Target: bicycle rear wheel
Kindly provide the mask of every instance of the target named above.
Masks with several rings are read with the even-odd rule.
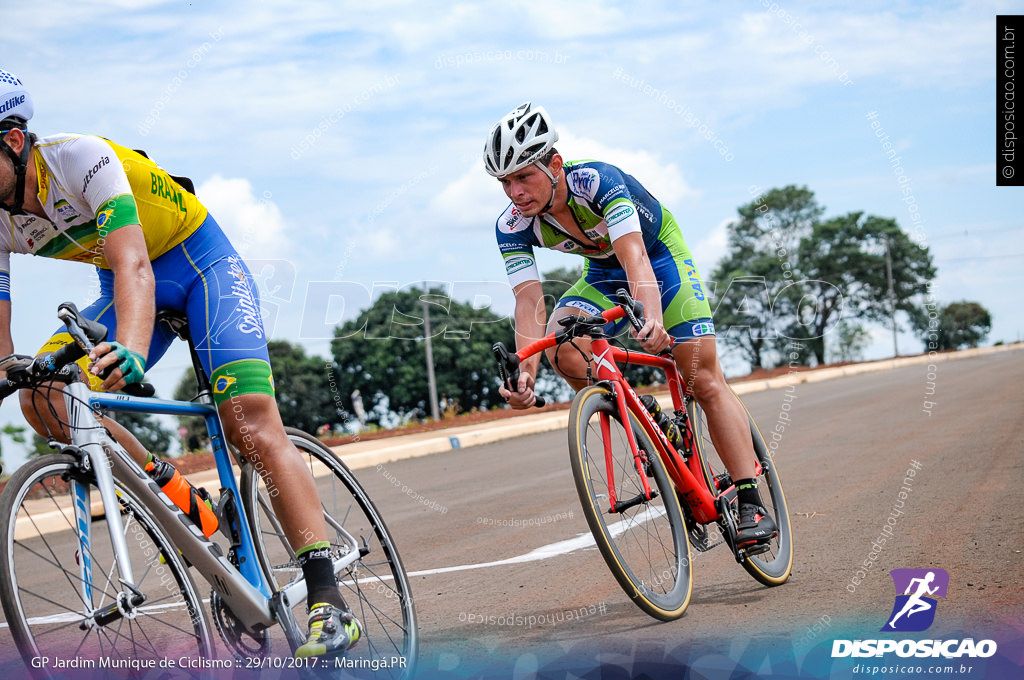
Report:
[[[372,668],[373,662],[387,664],[374,670],[374,677],[404,678],[412,674],[418,647],[417,624],[409,580],[392,537],[379,512],[347,466],[336,454],[314,437],[293,428],[286,428],[290,441],[295,445],[315,480],[323,509],[334,558],[356,550],[364,554],[337,577],[342,592],[362,626],[362,638],[346,655],[358,667]],[[240,491],[246,514],[250,521],[258,558],[272,588],[278,589],[303,576],[295,554],[276,517],[265,483],[250,465],[244,465]],[[306,620],[305,601],[295,604],[291,612],[304,630]],[[404,659],[396,664],[392,659]]]
[[[776,586],[786,582],[791,574],[793,559],[793,548],[791,528],[786,501],[777,468],[753,419],[744,407],[747,414],[755,454],[763,470],[757,480],[762,503],[778,527],[778,536],[771,540],[768,552],[747,557],[741,564],[756,580],[768,586]],[[695,399],[689,399],[687,409],[706,480],[713,494],[717,493],[718,482],[728,477],[725,466],[711,438],[706,415]],[[733,497],[732,505],[735,522],[738,509]]]
[[[629,413],[628,420],[642,457],[642,463],[650,488],[659,492],[656,497],[615,513],[611,513],[610,482],[617,501],[628,501],[644,494],[644,489],[613,393],[603,386],[590,386],[578,392],[572,404],[569,419],[569,447],[573,474],[584,513],[599,548],[613,574],[627,595],[646,613],[661,620],[672,620],[681,617],[690,601],[692,589],[691,555],[685,524],[673,486],[666,474],[655,447],[633,414]]]
[[[204,616],[201,598],[178,551],[141,503],[115,479],[123,529],[136,586],[148,599],[126,616],[115,616],[107,623],[97,623],[94,614],[118,604],[118,594],[125,590],[120,582],[121,573],[99,505],[95,509],[101,516],[90,516],[90,504],[100,498],[92,472],[83,472],[79,460],[67,454],[50,454],[24,465],[9,481],[0,499],[0,574],[0,601],[22,658],[79,659],[96,661],[108,657],[113,664],[123,660],[154,660],[184,657],[208,657],[212,655],[212,632]],[[129,665],[118,672],[145,675],[151,671]],[[28,668],[35,677],[49,677],[48,669]],[[75,516],[76,501],[83,510],[81,526]],[[87,541],[81,541],[78,525],[87,530]]]

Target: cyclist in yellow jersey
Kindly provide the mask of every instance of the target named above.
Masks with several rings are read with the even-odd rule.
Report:
[[[344,652],[360,638],[360,627],[337,587],[322,509],[312,476],[286,435],[274,397],[272,376],[256,291],[249,270],[184,178],[174,178],[144,155],[95,136],[61,134],[40,139],[26,130],[33,113],[32,98],[17,77],[0,69],[0,357],[14,352],[11,329],[10,253],[22,253],[94,264],[100,279],[100,298],[83,310],[83,314],[106,325],[115,341],[100,343],[83,364],[94,389],[113,391],[144,380],[145,370],[160,358],[173,338],[168,330],[153,327],[157,308],[185,312],[201,360],[214,388],[214,397],[231,444],[262,468],[267,485],[278,490],[271,500],[308,583],[309,637],[296,653],[303,657]],[[49,398],[22,392],[22,409],[36,431],[65,437],[59,422],[66,422],[62,394],[56,389]],[[109,428],[141,464],[147,464],[144,451],[126,430],[108,420]],[[50,352],[71,339],[59,331],[41,351]]]

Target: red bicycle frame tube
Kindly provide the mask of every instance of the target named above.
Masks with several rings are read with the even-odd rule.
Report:
[[[614,392],[619,410],[623,415],[623,424],[629,444],[635,453],[638,449],[632,429],[627,426],[629,412],[633,413],[657,448],[667,473],[689,507],[696,521],[702,524],[717,520],[719,515],[715,506],[715,498],[704,481],[698,456],[692,456],[688,462],[684,461],[655,422],[619,369],[617,363],[629,363],[660,368],[666,375],[675,411],[683,409],[685,388],[673,359],[636,352],[628,352],[611,345],[605,337],[592,338],[591,349],[596,370],[595,379],[616,385]],[[516,353],[521,361],[556,344],[555,332],[522,348]],[[626,313],[620,306],[603,312],[602,317],[609,322],[622,318]],[[610,504],[614,507],[616,500],[614,496],[611,461],[605,460],[608,467]],[[650,494],[647,478],[637,462],[648,499]],[[602,433],[608,442],[607,419],[602,417]],[[610,451],[606,451],[606,458],[610,457]]]

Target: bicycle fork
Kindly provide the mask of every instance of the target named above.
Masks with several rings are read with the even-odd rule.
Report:
[[[612,393],[616,401],[618,410],[622,417],[623,425],[630,448],[633,453],[634,463],[643,488],[643,492],[627,500],[617,500],[615,492],[614,465],[611,447],[611,416],[606,413],[601,413],[601,421],[602,439],[604,443],[606,468],[608,473],[608,486],[610,507],[607,513],[612,514],[620,513],[632,507],[651,501],[659,496],[659,491],[651,488],[645,467],[646,461],[641,454],[629,417],[630,412],[626,406],[625,396],[622,390],[611,387]],[[656,452],[645,452],[646,456],[657,455]]]
[[[99,608],[94,605],[91,533],[91,498],[88,484],[74,479],[69,480],[73,499],[79,547],[79,573],[81,580],[81,592],[85,617],[79,627],[84,630],[107,625],[122,618],[134,618],[140,605],[147,599],[136,586],[124,533],[110,462],[106,452],[94,435],[91,441],[80,447],[75,445],[67,446],[79,455],[83,472],[93,472],[101,499],[122,590],[118,592],[112,603]],[[84,406],[89,389],[82,383],[75,383],[66,387],[65,401],[70,422],[76,427],[91,420],[95,428],[103,428],[90,410]],[[86,432],[95,433],[95,429]]]

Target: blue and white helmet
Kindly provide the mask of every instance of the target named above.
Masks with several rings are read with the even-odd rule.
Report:
[[[0,68],[0,119],[4,124],[4,128],[16,127],[25,128],[28,121],[32,118],[34,111],[33,102],[30,94],[17,76]]]
[[[502,118],[491,130],[484,151],[485,168],[492,176],[500,178],[515,172],[538,161],[552,149],[558,137],[544,108],[526,102]]]

